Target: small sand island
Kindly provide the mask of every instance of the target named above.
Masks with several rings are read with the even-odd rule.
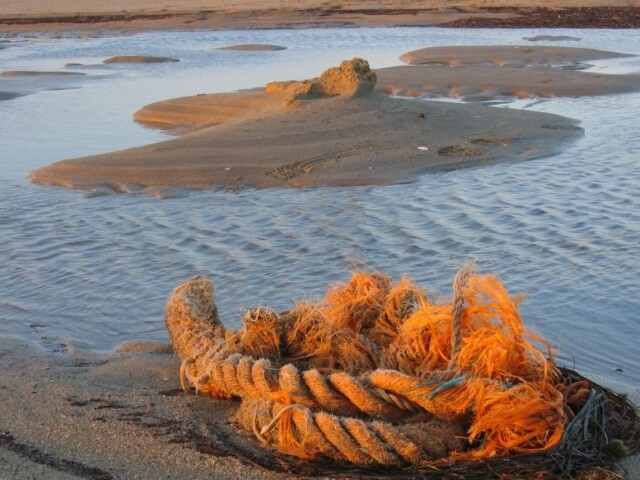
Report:
[[[364,59],[353,59],[327,70],[318,78],[300,82],[276,82],[266,85],[265,91],[197,96],[151,105],[136,113],[135,119],[143,123],[205,128],[181,138],[111,153],[57,162],[32,172],[29,178],[35,182],[92,190],[106,185],[117,191],[126,191],[130,185],[191,187],[198,188],[238,186],[263,187],[386,184],[411,181],[424,172],[535,158],[556,153],[566,141],[576,138],[582,131],[572,120],[549,114],[492,108],[481,105],[459,105],[448,103],[427,103],[389,97],[375,91],[377,76]]]
[[[526,47],[518,46],[450,46],[446,47],[431,47],[405,53],[400,58],[410,65],[378,70],[378,88],[385,93],[413,97],[443,97],[456,98],[466,101],[503,101],[516,98],[576,97],[626,93],[640,90],[640,75],[605,75],[583,71],[591,65],[587,62],[603,59],[625,58],[633,55],[591,49],[541,46]]]
[[[176,62],[180,61],[177,59],[166,57],[144,56],[139,56],[126,55],[122,56],[117,56],[108,58],[103,61],[103,63],[108,64],[131,63],[161,63]]]

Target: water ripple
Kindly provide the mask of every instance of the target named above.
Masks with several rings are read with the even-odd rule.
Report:
[[[229,326],[238,326],[243,308],[263,304],[286,310],[295,298],[322,296],[328,284],[347,279],[352,268],[379,269],[397,278],[406,273],[434,295],[450,295],[452,278],[461,264],[476,258],[480,271],[497,273],[512,293],[528,292],[522,311],[526,322],[557,344],[562,362],[640,386],[640,375],[634,360],[640,343],[640,276],[640,210],[637,120],[640,95],[535,102],[528,108],[580,118],[587,134],[561,155],[529,162],[426,175],[415,183],[388,187],[322,188],[311,190],[248,190],[230,194],[201,192],[163,201],[144,195],[114,195],[85,199],[78,192],[29,184],[21,179],[27,170],[79,149],[78,154],[122,146],[91,131],[95,108],[95,88],[107,88],[118,105],[125,84],[129,98],[152,74],[147,70],[138,71],[139,79],[122,68],[116,77],[91,85],[86,91],[60,92],[69,109],[87,99],[90,112],[68,111],[72,120],[60,128],[87,134],[72,145],[61,133],[49,132],[36,143],[24,139],[38,103],[27,98],[4,102],[15,123],[1,127],[0,142],[11,161],[0,166],[3,185],[0,195],[0,332],[28,337],[56,349],[55,337],[73,337],[107,350],[126,340],[167,340],[163,319],[164,305],[173,288],[189,276],[205,273],[214,279],[221,316]],[[127,46],[153,49],[142,53],[181,57],[177,80],[188,84],[187,75],[207,71],[207,61],[214,61],[239,75],[250,69],[231,54],[208,51],[221,44],[262,42],[300,46],[268,58],[253,55],[258,73],[287,66],[303,51],[321,51],[311,74],[332,55],[357,54],[363,43],[382,52],[377,58],[391,63],[391,55],[424,45],[424,29],[365,29],[359,30],[207,32],[156,34],[27,45],[2,51],[1,62],[46,62],[59,62],[115,55]],[[518,43],[531,31],[486,31],[487,37],[463,31],[429,30],[432,44],[497,43]],[[640,52],[640,40],[621,32],[566,30],[558,33],[585,38],[579,45]],[[98,121],[98,130],[123,132],[122,143],[160,134],[137,131],[112,112],[108,125]],[[163,69],[148,89],[162,98],[179,94],[160,83],[168,74]],[[50,93],[39,100],[48,108],[56,105]],[[122,110],[129,116],[133,106],[123,99]],[[52,120],[43,112],[41,129]],[[302,70],[281,70],[298,76]]]

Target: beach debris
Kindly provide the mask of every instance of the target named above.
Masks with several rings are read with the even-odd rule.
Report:
[[[482,152],[476,148],[462,145],[451,145],[440,148],[437,153],[442,156],[479,156]]]
[[[373,93],[377,78],[375,73],[370,67],[366,60],[359,58],[354,58],[341,62],[340,66],[327,69],[319,77],[298,82],[294,81],[270,82],[265,87],[266,92],[286,92],[287,96],[284,102],[285,106],[289,106],[294,102],[339,96],[352,97]]]
[[[173,345],[182,360],[180,378],[183,389],[221,399],[236,397],[243,399],[235,420],[260,442],[290,456],[313,461],[327,460],[361,466],[407,467],[439,471],[457,465],[486,466],[491,459],[519,455],[512,465],[522,467],[527,456],[546,455],[552,460],[550,469],[557,468],[557,458],[551,456],[562,451],[561,473],[570,475],[588,458],[592,463],[607,450],[618,456],[623,450],[608,440],[604,406],[608,401],[594,384],[555,366],[549,342],[525,327],[517,308],[524,296],[511,297],[496,276],[475,275],[470,265],[461,269],[454,279],[451,301],[430,301],[424,291],[405,277],[394,283],[386,274],[355,272],[348,282],[331,287],[321,302],[299,301],[288,311],[279,313],[266,307],[248,309],[239,330],[226,329],[217,314],[213,284],[203,275],[186,281],[174,290],[166,307],[166,323]],[[587,437],[590,446],[598,445],[597,455],[582,444],[579,459],[571,454],[576,436]],[[618,407],[636,423],[635,409],[627,410]],[[619,429],[610,438],[624,437]],[[599,414],[596,426],[589,420]],[[536,468],[543,469],[538,456]]]

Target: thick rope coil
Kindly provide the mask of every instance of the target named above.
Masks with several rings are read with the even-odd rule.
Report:
[[[405,425],[393,425],[387,422],[375,421],[369,422],[351,417],[340,417],[323,412],[314,412],[301,405],[282,406],[278,403],[255,401],[243,401],[236,415],[237,420],[245,429],[256,432],[256,437],[266,444],[277,446],[286,452],[301,454],[309,458],[319,459],[324,456],[337,461],[347,461],[361,465],[405,466],[410,464],[417,465],[445,457],[454,450],[464,450],[464,430],[458,425],[434,419]]]
[[[332,289],[323,307],[300,303],[291,311],[279,314],[265,307],[249,310],[243,319],[244,328],[236,332],[224,329],[218,318],[212,284],[202,276],[188,281],[175,289],[166,307],[167,326],[176,351],[183,360],[180,371],[181,386],[219,398],[239,397],[243,399],[241,423],[261,441],[301,458],[323,457],[365,465],[429,464],[436,458],[485,458],[510,452],[534,452],[553,447],[562,436],[565,418],[565,396],[552,383],[554,367],[529,341],[516,308],[519,299],[512,300],[495,277],[471,277],[471,267],[465,267],[455,276],[453,305],[432,305],[423,293],[404,279],[395,287],[383,274],[358,274],[343,288]],[[438,442],[447,444],[436,451],[429,450]],[[464,453],[471,440],[476,441],[474,449]]]
[[[198,335],[193,332],[206,330],[210,322],[212,302],[201,301],[202,296],[190,293],[187,283],[176,289],[167,306],[167,325],[177,351],[182,356],[184,352],[196,352],[185,357],[181,370],[181,381],[185,389],[191,388],[221,398],[234,396],[279,401],[286,399],[290,402],[305,405],[311,408],[321,408],[330,412],[355,414],[362,413],[378,418],[398,419],[421,410],[397,392],[382,393],[378,387],[365,385],[358,379],[341,371],[324,377],[312,369],[301,374],[293,364],[287,364],[278,369],[267,359],[256,360],[238,353],[229,353],[229,349],[224,349],[223,330],[218,330],[219,338],[212,335]],[[197,277],[193,282],[193,289],[197,291],[208,291],[213,297],[213,287],[203,285],[203,277]],[[183,321],[185,313],[199,312],[187,322]]]

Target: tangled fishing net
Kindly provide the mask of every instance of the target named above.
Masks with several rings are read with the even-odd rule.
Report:
[[[394,284],[385,274],[354,273],[348,283],[331,288],[321,302],[298,301],[290,311],[278,313],[264,306],[246,311],[241,330],[225,329],[218,317],[212,283],[202,276],[190,279],[175,289],[167,305],[166,322],[175,349],[182,360],[180,375],[183,388],[220,399],[241,398],[235,421],[262,443],[275,449],[274,454],[304,459],[326,469],[356,468],[359,473],[375,468],[377,475],[411,472],[441,478],[478,478],[569,477],[596,467],[613,476],[582,478],[620,478],[604,467],[611,466],[611,445],[614,440],[626,447],[638,441],[638,422],[635,408],[625,400],[554,363],[549,342],[525,328],[517,307],[522,297],[511,297],[496,277],[474,275],[469,266],[456,274],[451,302],[434,302],[406,277]]]

